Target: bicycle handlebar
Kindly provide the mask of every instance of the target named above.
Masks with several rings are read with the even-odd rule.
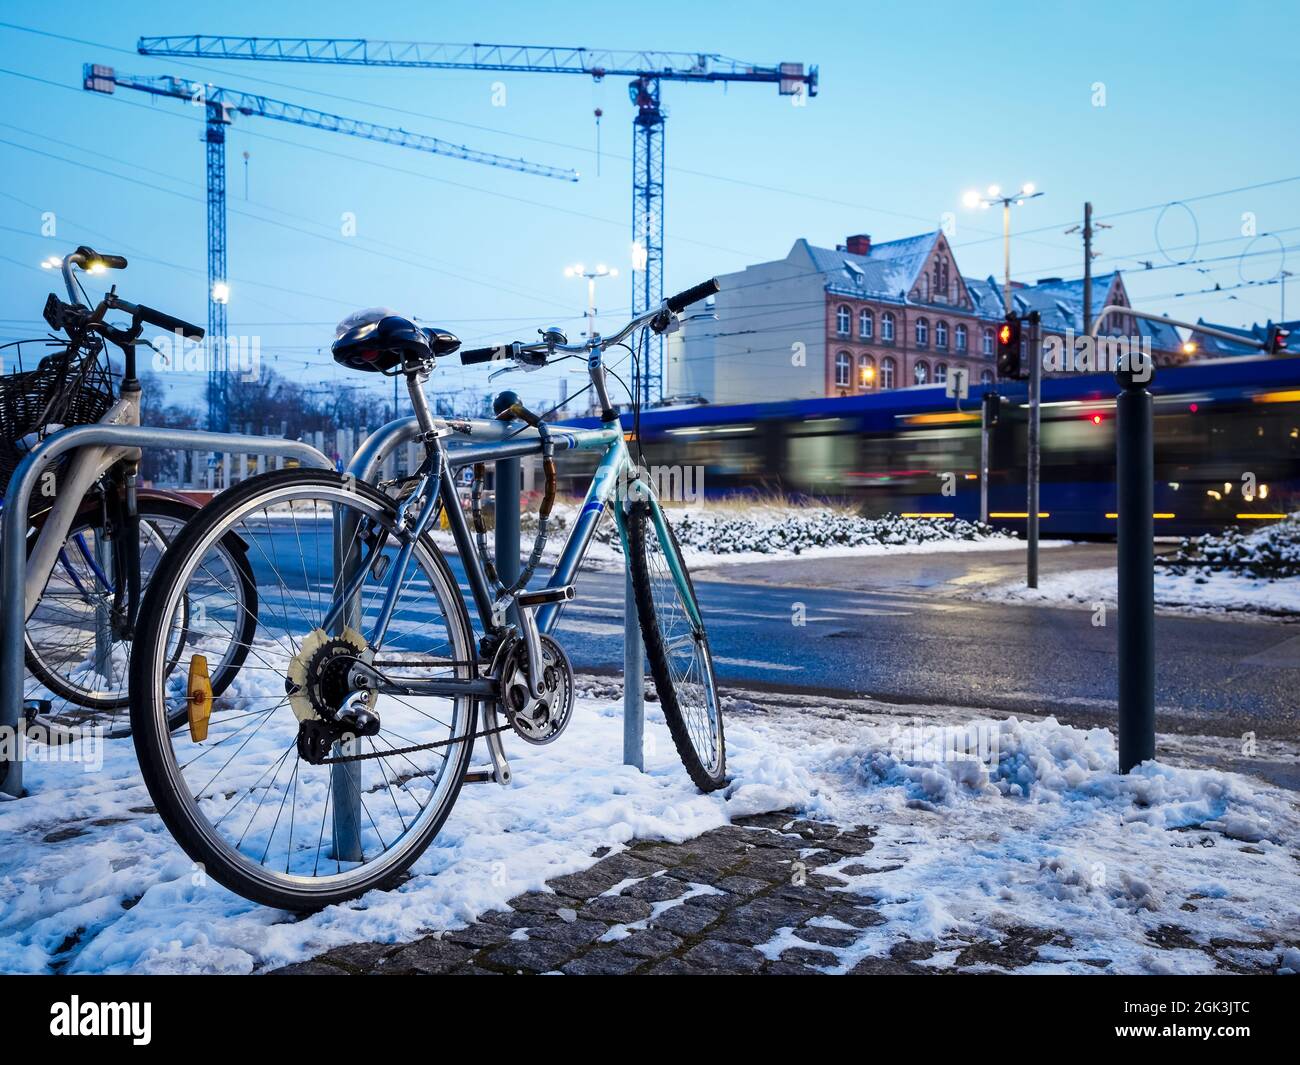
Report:
[[[167,332],[174,333],[178,332],[185,338],[196,342],[203,340],[206,334],[205,329],[174,316],[143,305],[134,304],[117,297],[114,301],[114,306],[132,315],[134,320],[152,325]]]
[[[598,344],[602,351],[623,342],[636,329],[646,326],[661,334],[668,329],[673,315],[719,291],[720,285],[716,278],[711,278],[664,300],[662,306],[641,314],[612,336],[596,338],[583,344],[518,343],[463,350],[459,352],[461,365],[471,365],[506,359],[517,359],[521,354],[545,352],[549,354],[557,351],[572,354],[584,353]]]
[[[668,298],[665,302],[668,309],[674,313],[679,313],[687,307],[708,297],[718,292],[720,287],[716,277],[696,285]]]
[[[461,350],[459,354],[462,365],[470,365],[488,362],[501,358],[507,357],[505,353],[509,351],[509,345],[505,346],[494,346],[471,349]]]

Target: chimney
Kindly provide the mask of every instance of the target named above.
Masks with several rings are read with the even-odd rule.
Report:
[[[846,238],[846,250],[851,254],[866,256],[870,255],[871,245],[871,239],[870,235],[864,234],[851,235]]]

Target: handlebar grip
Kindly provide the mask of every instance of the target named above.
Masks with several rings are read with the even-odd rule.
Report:
[[[719,283],[716,278],[712,278],[685,290],[667,299],[666,304],[673,313],[679,313],[688,306],[698,302],[719,291]]]
[[[509,346],[505,345],[498,345],[473,349],[461,350],[459,354],[462,365],[468,365],[484,363],[508,357]]]
[[[133,315],[142,321],[168,332],[180,332],[184,338],[194,341],[200,341],[204,339],[206,333],[205,329],[168,314],[143,305],[134,305]]]
[[[76,250],[76,254],[80,256],[85,263],[97,262],[110,269],[125,269],[128,265],[126,257],[118,255],[102,254],[97,252],[92,248],[86,245],[81,245]]]

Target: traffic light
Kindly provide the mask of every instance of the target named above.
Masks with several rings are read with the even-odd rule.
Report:
[[[1285,353],[1287,347],[1290,331],[1275,324],[1270,324],[1267,331],[1263,353],[1272,355]]]
[[[1020,376],[1021,364],[1021,322],[1015,314],[1008,314],[997,332],[997,372],[1000,379],[1015,379]]]
[[[983,425],[991,429],[998,424],[1000,411],[1000,397],[996,392],[986,391],[982,398],[982,407]]]

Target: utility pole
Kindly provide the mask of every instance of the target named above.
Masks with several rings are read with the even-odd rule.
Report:
[[[1085,202],[1084,209],[1084,220],[1082,233],[1084,246],[1083,303],[1083,327],[1087,329],[1092,319],[1091,313],[1092,299],[1092,271],[1091,267],[1092,255],[1091,244],[1093,231],[1092,226],[1092,206],[1090,202]]]
[[[990,440],[992,430],[999,418],[1000,396],[994,391],[986,391],[983,395],[981,405],[981,443],[980,466],[980,522],[987,524],[989,516]]]
[[[1029,350],[1030,366],[1029,389],[1027,527],[1027,586],[1032,589],[1038,588],[1040,453],[1040,423],[1042,362],[1040,332],[1041,317],[1038,311],[1031,311],[1029,315]]]

